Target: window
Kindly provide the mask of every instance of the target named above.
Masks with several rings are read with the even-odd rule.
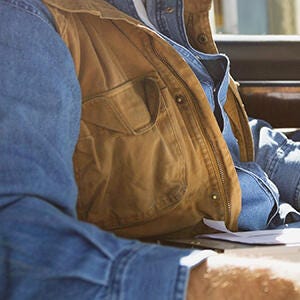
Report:
[[[213,0],[213,5],[210,14],[211,24],[219,51],[228,55],[231,62],[231,73],[234,79],[239,82],[239,90],[249,116],[266,120],[274,127],[287,133],[291,133],[300,128],[300,120],[299,116],[300,106],[300,0]]]
[[[213,26],[216,33],[231,34],[285,34],[289,35],[300,34],[300,0],[213,0],[214,20]]]

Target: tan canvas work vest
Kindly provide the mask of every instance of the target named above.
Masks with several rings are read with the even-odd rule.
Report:
[[[82,110],[80,135],[74,156],[75,174],[79,189],[78,208],[79,218],[122,236],[142,238],[157,236],[188,237],[207,230],[202,221],[203,217],[211,219],[224,220],[229,229],[235,230],[241,206],[241,194],[237,176],[230,154],[202,88],[191,69],[172,47],[155,33],[102,0],[45,0],[56,22],[58,32],[71,52],[82,91]],[[186,28],[191,44],[200,51],[214,53],[216,49],[211,34],[208,20],[209,0],[186,0],[185,16]],[[252,141],[245,112],[234,83],[231,80],[226,107],[234,133],[239,143],[242,161],[253,159]]]

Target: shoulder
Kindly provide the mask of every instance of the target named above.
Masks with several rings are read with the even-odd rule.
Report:
[[[43,22],[47,23],[49,26],[54,27],[54,22],[51,14],[45,5],[42,1],[43,0],[0,0],[0,6],[5,6],[10,10],[8,11],[14,12],[14,10],[17,10],[35,17],[40,19]]]

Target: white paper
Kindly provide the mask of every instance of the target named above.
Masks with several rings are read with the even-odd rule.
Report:
[[[204,223],[208,226],[221,232],[222,233],[208,234],[204,234],[197,236],[204,238],[219,239],[229,241],[242,243],[247,244],[254,244],[277,245],[295,245],[300,244],[300,228],[288,228],[284,229],[264,230],[253,231],[237,232],[233,232],[228,230],[225,225],[223,221],[216,221],[204,219]]]

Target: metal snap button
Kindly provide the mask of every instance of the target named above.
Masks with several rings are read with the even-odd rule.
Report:
[[[165,12],[170,14],[170,13],[174,12],[174,8],[172,7],[167,7],[165,10]]]
[[[184,101],[184,97],[181,95],[177,95],[175,98],[175,100],[178,104],[182,104]]]
[[[204,43],[208,42],[208,38],[206,34],[202,33],[198,35],[197,39],[199,43]]]
[[[218,195],[214,193],[211,195],[212,200],[217,200],[218,199]]]

